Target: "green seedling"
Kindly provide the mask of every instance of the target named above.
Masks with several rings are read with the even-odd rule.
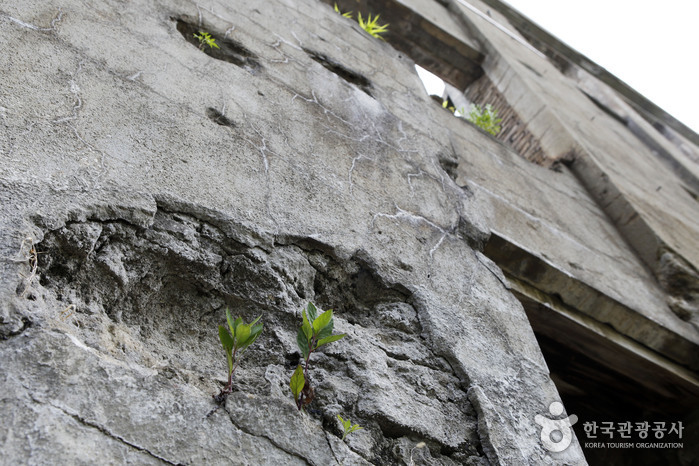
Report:
[[[347,435],[358,430],[364,429],[361,427],[357,424],[352,425],[350,420],[349,419],[345,420],[339,415],[341,414],[337,414],[337,418],[339,419],[343,426],[344,431],[342,439],[344,441]]]
[[[469,121],[473,123],[477,126],[495,136],[501,131],[501,127],[499,124],[503,119],[497,117],[497,110],[494,110],[490,104],[486,104],[484,109],[478,105],[472,104],[470,112],[466,118]],[[462,109],[460,113],[464,113]]]
[[[311,354],[319,348],[327,344],[343,338],[345,334],[332,335],[334,323],[332,310],[328,310],[318,315],[318,310],[310,301],[306,308],[302,310],[302,316],[303,322],[297,333],[297,343],[304,359],[303,367],[300,363],[291,378],[290,387],[299,411],[313,400],[314,392],[309,379],[308,372],[310,365],[309,361]]]
[[[337,13],[346,18],[352,19],[352,12],[341,12],[336,3],[334,5],[334,9]]]
[[[294,399],[297,404],[297,407],[301,406],[300,401],[301,395],[305,386],[305,379],[302,365],[299,364],[291,378],[290,382],[290,386]]]
[[[234,373],[240,362],[244,352],[257,338],[263,330],[263,324],[258,322],[261,316],[250,323],[246,324],[241,317],[233,319],[228,309],[226,309],[226,314],[228,326],[219,325],[219,337],[226,354],[228,365],[228,383],[217,398],[224,398],[232,391],[232,382]]]
[[[199,49],[202,51],[207,44],[210,48],[215,48],[220,49],[214,38],[208,33],[200,31],[198,34],[193,34],[195,38],[199,39]]]
[[[456,111],[455,107],[449,105],[449,101],[447,100],[443,100],[442,107],[446,109],[447,109],[453,113]]]
[[[376,15],[373,19],[370,13],[366,21],[362,18],[361,13],[358,13],[358,22],[360,26],[368,33],[372,36],[379,39],[385,40],[380,36],[388,31],[388,24],[378,25],[377,21],[378,21],[380,15]]]

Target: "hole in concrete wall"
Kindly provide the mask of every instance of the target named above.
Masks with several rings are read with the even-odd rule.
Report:
[[[458,165],[458,160],[453,153],[441,153],[437,155],[440,166],[451,179],[456,182],[458,175],[457,171]]]
[[[358,73],[353,71],[334,61],[325,55],[306,49],[303,50],[315,61],[319,63],[326,68],[346,81],[355,85],[367,94],[373,97],[371,92],[372,86],[370,81],[365,77]]]
[[[428,94],[439,104],[457,117],[466,119],[473,103],[484,109],[486,105],[490,105],[497,113],[497,118],[501,118],[499,125],[501,129],[494,137],[506,144],[521,156],[531,162],[558,170],[560,166],[559,161],[553,161],[549,160],[536,137],[528,130],[527,126],[487,76],[483,74],[476,80],[470,83],[463,91],[459,88],[446,84],[442,78],[416,65],[416,70]]]
[[[510,105],[487,75],[483,75],[481,78],[465,89],[464,94],[469,101],[481,106],[489,104],[498,111],[497,116],[502,119],[500,125],[502,130],[496,135],[497,139],[509,145],[522,157],[536,164],[549,167],[553,164],[544,151],[538,139],[528,130],[527,125]]]
[[[484,109],[486,105],[491,105],[497,113],[497,118],[503,119],[499,124],[501,130],[495,137],[509,146],[524,158],[540,165],[548,166],[557,169],[559,164],[548,161],[538,140],[530,132],[514,110],[485,74],[474,82],[463,92],[452,86],[448,85],[438,76],[416,66],[416,70],[428,93],[436,102],[459,118],[466,118],[473,103]]]
[[[484,73],[481,67],[484,56],[478,49],[477,44],[465,37],[456,38],[432,20],[433,14],[423,16],[404,2],[392,0],[363,0],[359,2],[355,0],[321,0],[332,9],[336,3],[342,12],[352,12],[355,21],[359,12],[364,19],[370,14],[380,16],[379,24],[388,24],[389,33],[384,35],[385,40],[397,50],[407,55],[422,67],[442,77],[448,82],[460,88],[464,88]],[[450,14],[445,7],[437,2],[431,2],[428,8],[446,16]]]
[[[235,123],[220,112],[212,107],[208,107],[206,110],[206,114],[209,119],[215,123],[222,126],[227,126],[233,128],[237,127]]]
[[[190,212],[167,211],[160,207],[148,229],[119,220],[74,222],[45,234],[41,246],[44,253],[37,292],[61,308],[71,304],[76,308],[70,320],[73,335],[89,347],[112,358],[157,372],[157,377],[198,388],[205,398],[217,393],[226,377],[226,364],[218,340],[217,325],[225,323],[225,308],[249,321],[262,313],[265,330],[247,353],[236,374],[233,397],[255,394],[273,407],[280,402],[276,393],[288,394],[289,366],[299,362],[295,338],[300,320],[300,308],[310,299],[323,308],[335,308],[336,330],[340,321],[353,335],[314,354],[310,375],[317,394],[308,412],[337,436],[334,413],[339,405],[344,413],[371,433],[372,448],[366,448],[367,460],[387,465],[398,460],[375,452],[391,452],[408,437],[430,440],[435,446],[432,454],[438,463],[445,464],[483,456],[477,429],[477,415],[467,398],[467,386],[456,376],[447,361],[433,355],[423,337],[418,310],[411,302],[411,292],[401,285],[384,281],[371,261],[360,252],[348,259],[339,259],[328,246],[306,238],[278,238],[274,245],[256,246],[256,237],[226,220],[203,220]],[[423,418],[437,415],[442,430],[430,428]],[[376,377],[389,380],[391,389],[375,383]],[[397,431],[402,438],[391,438]]]
[[[203,26],[198,26],[186,16],[178,18],[172,18],[176,23],[176,28],[182,35],[185,40],[213,58],[231,63],[243,68],[253,73],[259,70],[261,66],[256,55],[241,44],[232,39],[223,37],[210,28]],[[201,45],[195,35],[201,32],[209,33],[219,47],[220,48],[211,47],[207,45],[199,46]]]

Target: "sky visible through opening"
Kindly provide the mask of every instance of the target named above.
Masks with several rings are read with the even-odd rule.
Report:
[[[583,1],[549,0],[507,0],[507,3],[554,36],[608,71],[699,134],[699,66],[695,50],[699,45],[699,1],[681,0],[667,0],[661,3],[624,0],[587,0]],[[417,70],[429,93],[442,96],[443,82],[421,68]]]

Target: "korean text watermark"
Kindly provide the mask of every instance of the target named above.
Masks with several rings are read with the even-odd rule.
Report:
[[[622,422],[602,421],[584,421],[582,425],[585,438],[577,437],[582,446],[587,449],[607,448],[630,449],[683,449],[683,444],[682,440],[684,427],[682,422],[650,421],[635,422],[629,421]],[[549,452],[561,452],[567,449],[573,441],[573,427],[578,421],[577,415],[564,416],[563,405],[559,402],[553,402],[549,407],[549,416],[537,414],[533,420],[541,427],[540,438],[542,446]]]
[[[635,422],[588,421],[582,424],[585,435],[584,448],[623,448],[656,449],[683,449],[683,443],[677,440],[682,440],[684,427],[682,421],[674,422],[651,422],[647,421]]]

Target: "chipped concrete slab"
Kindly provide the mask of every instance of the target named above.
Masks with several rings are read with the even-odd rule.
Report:
[[[450,119],[425,96],[410,59],[370,37],[319,2],[211,2],[206,5],[183,1],[83,2],[57,1],[5,4],[0,10],[3,48],[13,52],[0,56],[3,163],[0,170],[2,204],[0,254],[17,260],[2,262],[3,357],[7,391],[2,410],[14,420],[0,429],[4,447],[16,461],[41,461],[58,448],[65,462],[85,461],[98,452],[106,463],[131,459],[155,463],[271,463],[350,464],[409,462],[411,455],[443,464],[525,464],[539,461],[584,464],[577,440],[565,453],[549,455],[542,447],[534,417],[559,398],[521,305],[507,290],[494,264],[468,244],[481,244],[488,233],[487,215],[453,183],[439,161],[450,153]],[[337,329],[349,335],[320,355],[312,375],[319,393],[315,412],[297,413],[287,387],[299,310],[308,299],[336,310]],[[207,417],[226,371],[215,330],[228,305],[247,317],[264,314],[266,330],[237,373],[236,390],[224,408]],[[201,51],[181,34],[189,28],[205,29],[226,46],[222,61]],[[34,444],[30,435],[39,412],[61,428]],[[342,442],[335,415],[340,412],[366,427]],[[317,60],[322,56],[370,83],[362,89]],[[21,245],[27,237],[39,253],[36,277],[28,274],[33,262]],[[498,146],[476,130],[469,131],[478,144]],[[413,450],[423,440],[428,448]]]

